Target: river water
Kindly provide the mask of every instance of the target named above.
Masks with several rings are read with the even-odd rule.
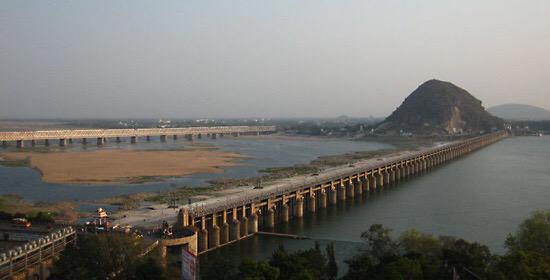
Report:
[[[275,231],[307,236],[312,240],[293,240],[262,236],[255,236],[201,256],[201,269],[206,270],[214,255],[224,256],[238,263],[245,256],[255,259],[268,259],[272,251],[282,244],[290,251],[311,248],[316,240],[322,245],[335,242],[336,256],[342,273],[347,268],[343,261],[352,256],[361,245],[360,234],[372,224],[379,223],[391,228],[396,236],[405,230],[413,228],[436,235],[448,235],[460,237],[487,245],[494,253],[504,253],[503,243],[508,233],[514,232],[519,224],[534,210],[550,210],[550,137],[528,137],[508,138],[457,160],[446,164],[428,173],[415,177],[377,193],[358,198],[341,205],[329,208],[314,214],[308,214],[302,219],[278,227]]]
[[[0,194],[16,194],[30,201],[43,201],[48,202],[90,200],[140,192],[151,192],[167,190],[172,188],[186,186],[205,186],[209,180],[223,178],[243,178],[259,175],[258,170],[269,167],[280,167],[306,163],[324,155],[336,155],[356,151],[376,150],[392,148],[393,146],[382,143],[359,141],[351,141],[343,139],[282,139],[270,137],[225,137],[214,140],[210,139],[195,140],[199,143],[208,143],[214,145],[224,151],[236,152],[247,157],[237,166],[226,168],[223,174],[195,174],[188,176],[167,179],[160,182],[155,182],[136,184],[103,184],[99,185],[73,184],[55,184],[43,182],[38,171],[25,167],[0,167]],[[136,144],[120,143],[109,143],[105,146],[99,148],[94,145],[83,146],[79,144],[75,144],[62,149],[66,151],[74,151],[104,149],[144,149],[148,150],[163,149],[177,149],[190,144],[184,140],[161,142],[157,140],[149,142],[142,141]],[[62,148],[52,145],[49,149],[56,152]]]

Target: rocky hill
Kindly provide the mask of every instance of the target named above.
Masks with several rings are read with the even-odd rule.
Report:
[[[430,80],[421,85],[405,99],[403,103],[383,122],[378,126],[377,131],[389,134],[409,133],[426,135],[433,134],[459,134],[463,133],[474,134],[489,131],[493,129],[502,127],[502,120],[493,116],[484,109],[481,101],[477,99],[465,90],[451,83],[437,80]]]
[[[488,109],[490,113],[503,119],[510,120],[550,120],[550,111],[546,110],[546,109],[530,105],[522,104],[505,104],[503,105],[495,106]]]

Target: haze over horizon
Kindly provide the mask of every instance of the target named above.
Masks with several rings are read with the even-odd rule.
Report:
[[[509,103],[529,104],[550,109],[550,58],[547,54],[550,44],[550,1],[533,0],[443,1],[430,0],[404,1],[256,1],[28,1],[4,0],[0,6],[0,118],[99,118],[286,117],[387,116],[414,90],[424,81],[434,78],[451,82],[465,89],[482,101],[485,107]]]

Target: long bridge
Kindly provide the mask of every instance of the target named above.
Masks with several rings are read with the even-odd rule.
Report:
[[[177,216],[176,229],[182,231],[192,229],[198,234],[198,253],[206,252],[257,233],[259,226],[270,230],[278,223],[285,223],[294,218],[302,218],[306,212],[314,213],[320,208],[326,208],[330,205],[334,205],[364,194],[385,188],[411,176],[417,175],[507,137],[507,132],[501,131],[465,140],[452,142],[445,144],[412,152],[408,152],[380,159],[367,160],[336,168],[327,169],[320,174],[315,174],[290,178],[258,190],[252,190],[247,193],[219,198],[181,208]]]
[[[3,146],[7,146],[9,142],[15,142],[17,147],[24,147],[25,141],[29,141],[34,146],[40,139],[45,145],[49,145],[51,140],[57,140],[60,146],[64,146],[68,143],[72,143],[73,139],[81,139],[82,144],[87,144],[88,139],[97,139],[97,144],[100,145],[104,144],[108,138],[114,138],[116,142],[121,142],[123,138],[129,138],[131,143],[137,143],[140,137],[145,137],[147,141],[150,141],[152,136],[159,136],[161,141],[166,141],[167,137],[172,137],[176,139],[180,136],[185,136],[189,141],[196,137],[209,136],[214,138],[225,135],[255,134],[275,132],[276,126],[216,126],[214,127],[197,127],[175,128],[151,128],[129,129],[86,129],[64,130],[26,131],[20,131],[0,132],[0,141]]]

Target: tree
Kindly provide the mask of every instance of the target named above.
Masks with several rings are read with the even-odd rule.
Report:
[[[279,279],[280,273],[279,269],[270,265],[268,262],[264,261],[255,262],[250,259],[244,259],[239,267],[239,273],[238,279],[249,280],[275,280]]]
[[[515,235],[509,235],[505,243],[508,250],[512,252],[522,250],[530,252],[534,252],[548,256],[550,256],[550,211],[545,212],[541,211],[535,212],[519,226],[519,229]]]
[[[60,256],[60,258],[55,264],[53,270],[54,277],[62,279],[130,279],[134,278],[139,254],[141,251],[138,243],[132,236],[119,234],[107,234],[103,235],[87,235],[79,237],[76,244],[68,246]]]
[[[143,259],[138,261],[136,266],[135,277],[136,280],[163,280],[167,278],[164,275],[164,271],[160,264],[154,259],[150,257]]]

